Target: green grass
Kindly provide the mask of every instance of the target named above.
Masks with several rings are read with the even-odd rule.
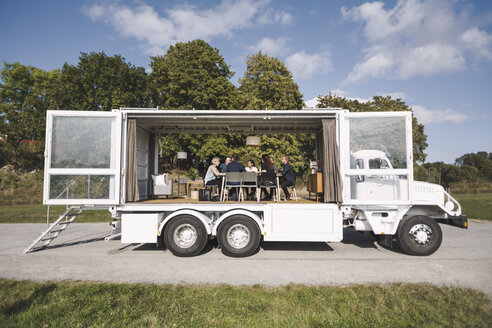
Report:
[[[331,326],[354,327],[490,327],[492,323],[491,301],[482,293],[468,289],[451,287],[440,288],[428,285],[404,284],[378,285],[356,285],[345,287],[292,285],[274,288],[255,286],[248,287],[179,285],[119,284],[84,282],[47,282],[43,283],[0,279],[0,327],[214,327],[324,327]]]
[[[42,205],[15,205],[13,206],[0,206],[0,223],[46,223],[47,207]],[[76,218],[76,222],[111,222],[111,216],[108,210],[91,210],[89,211],[84,211],[83,214]],[[54,222],[65,210],[65,206],[51,206],[50,211],[50,222]]]
[[[481,194],[462,194],[452,195],[455,197],[462,207],[462,212],[471,218],[476,218],[481,219],[492,220],[492,193],[483,193]]]

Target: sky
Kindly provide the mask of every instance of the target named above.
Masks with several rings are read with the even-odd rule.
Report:
[[[103,51],[109,55],[119,54],[134,65],[143,67],[149,72],[150,56],[163,55],[172,44],[201,38],[217,49],[236,74],[231,80],[235,85],[244,74],[246,57],[260,50],[283,61],[291,71],[308,106],[315,106],[317,96],[331,93],[364,102],[376,95],[390,95],[404,100],[412,109],[428,135],[427,162],[440,161],[451,163],[462,154],[480,151],[492,152],[492,1],[439,0],[421,1],[335,1],[228,0],[206,1],[61,1],[46,0],[42,1],[0,0],[0,60],[7,63],[18,62],[47,70],[60,68],[65,63],[77,65],[80,52]]]

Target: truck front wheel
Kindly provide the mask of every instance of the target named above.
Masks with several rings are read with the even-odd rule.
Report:
[[[164,242],[166,246],[175,256],[188,257],[198,255],[204,248],[208,240],[208,237],[206,229],[201,221],[195,217],[190,215],[179,215],[174,218],[165,226],[164,233]]]
[[[218,228],[217,239],[222,252],[225,255],[233,257],[244,257],[252,255],[257,251],[260,243],[260,231],[258,226],[254,220],[244,215],[233,215],[222,222]]]
[[[420,215],[409,218],[403,221],[398,229],[397,236],[398,240],[403,251],[410,255],[425,256],[431,255],[440,247],[442,240],[442,232],[438,223],[430,217]]]

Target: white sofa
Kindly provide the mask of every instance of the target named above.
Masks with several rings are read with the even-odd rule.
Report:
[[[173,190],[173,183],[172,179],[168,179],[166,184],[159,183],[159,179],[160,180],[162,181],[162,177],[161,179],[157,178],[160,176],[156,175],[152,175],[153,187],[153,191],[152,196],[154,197],[158,196],[162,196],[164,195],[168,197],[171,196],[172,198]]]

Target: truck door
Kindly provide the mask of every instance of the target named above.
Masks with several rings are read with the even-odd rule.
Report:
[[[344,188],[343,193],[344,204],[400,204],[411,201],[411,188],[413,177],[413,168],[412,119],[411,112],[368,112],[364,113],[342,113],[340,121],[340,159],[342,176]]]
[[[44,192],[43,203],[49,205],[119,205],[120,192],[121,125],[121,112],[57,111],[48,111],[47,115],[45,161]]]

